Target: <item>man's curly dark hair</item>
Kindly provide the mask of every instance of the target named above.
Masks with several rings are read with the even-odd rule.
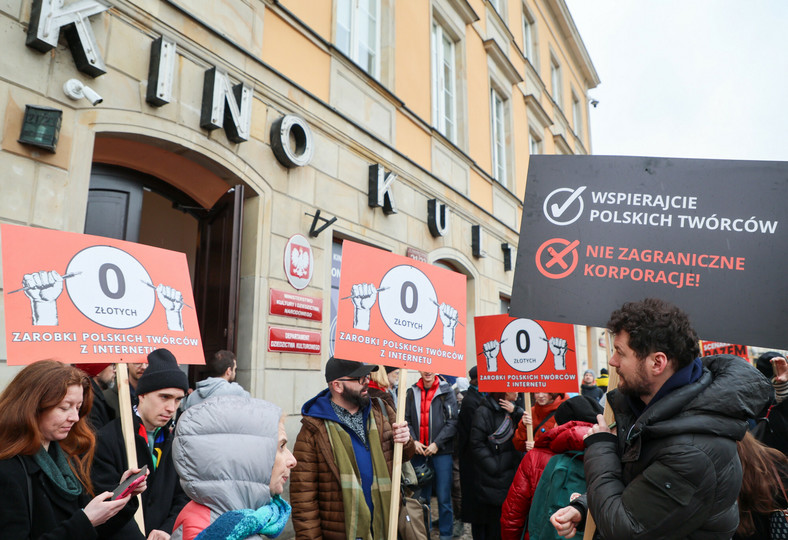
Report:
[[[634,352],[637,358],[642,360],[650,354],[656,352],[663,352],[674,365],[676,371],[690,364],[700,353],[698,337],[689,320],[688,315],[676,306],[657,298],[647,298],[642,301],[625,303],[621,308],[613,312],[607,324],[607,329],[615,335],[623,330],[629,334],[629,346]]]

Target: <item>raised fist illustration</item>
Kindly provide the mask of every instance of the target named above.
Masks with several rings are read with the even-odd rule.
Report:
[[[375,285],[370,283],[355,284],[351,288],[351,299],[354,305],[354,317],[353,328],[368,331],[370,328],[370,319],[371,309],[375,304],[377,297],[377,289]]]
[[[497,357],[500,350],[500,342],[496,340],[492,340],[483,344],[483,353],[485,357],[487,365],[487,369],[488,373],[497,371]]]
[[[182,315],[182,310],[184,305],[182,293],[176,289],[160,284],[156,288],[157,298],[165,310],[168,329],[172,331],[184,331]]]
[[[63,290],[64,279],[56,270],[35,272],[30,274],[25,274],[23,278],[24,293],[31,300],[32,324],[38,326],[58,326],[58,319],[56,301]]]
[[[439,307],[439,314],[441,321],[444,326],[443,335],[443,344],[449,346],[454,346],[455,342],[455,328],[458,323],[458,311],[448,304],[442,303]]]
[[[551,337],[549,340],[549,347],[554,356],[554,365],[556,370],[566,370],[566,363],[565,358],[567,350],[567,341],[564,339],[556,337]]]

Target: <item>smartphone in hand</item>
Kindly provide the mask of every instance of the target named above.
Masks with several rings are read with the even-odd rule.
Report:
[[[130,476],[115,488],[112,495],[111,500],[115,500],[126,497],[129,494],[144,480],[148,468],[145,464],[139,472]]]

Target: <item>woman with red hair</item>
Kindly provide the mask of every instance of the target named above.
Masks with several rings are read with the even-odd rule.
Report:
[[[5,540],[20,540],[93,539],[98,537],[97,526],[105,524],[101,532],[110,531],[132,518],[137,505],[127,505],[131,497],[143,492],[147,484],[143,481],[130,495],[111,501],[112,492],[105,492],[94,497],[89,474],[95,447],[95,436],[87,421],[93,400],[91,384],[87,375],[77,368],[51,360],[34,362],[20,371],[0,395],[0,523],[3,527],[2,536]],[[124,473],[122,480],[139,470],[131,470]]]

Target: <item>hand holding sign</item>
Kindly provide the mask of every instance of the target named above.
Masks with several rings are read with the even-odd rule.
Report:
[[[556,530],[557,534],[562,537],[570,538],[574,537],[577,531],[577,527],[580,523],[582,516],[579,510],[572,506],[568,506],[560,509],[551,516],[550,521]]]
[[[775,357],[771,359],[774,375],[776,381],[782,383],[788,381],[788,364],[785,357]]]
[[[56,270],[35,272],[30,274],[25,274],[23,278],[23,292],[31,300],[32,324],[36,326],[58,326],[58,321],[56,300],[63,291],[63,278]]]

